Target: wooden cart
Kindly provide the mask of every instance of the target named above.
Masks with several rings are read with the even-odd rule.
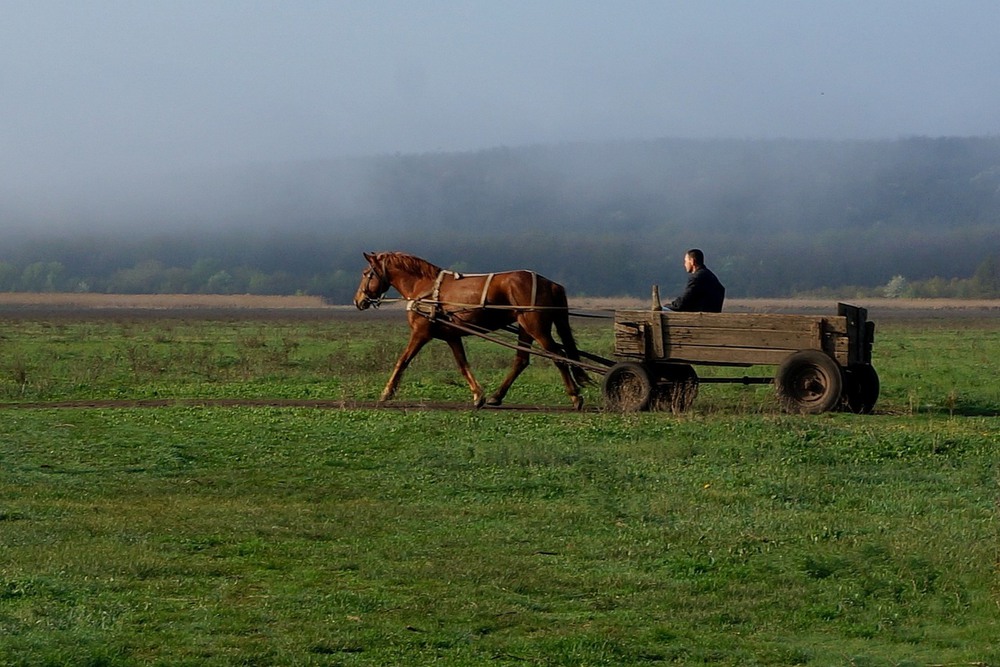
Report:
[[[879,377],[870,363],[875,323],[867,321],[867,309],[839,303],[837,316],[762,314],[688,313],[654,310],[624,310],[615,312],[615,363],[604,376],[603,389],[606,408],[625,411],[667,408],[679,412],[689,408],[695,397],[700,382],[774,383],[783,410],[799,413],[819,413],[836,408],[862,413],[871,413],[879,394]],[[778,366],[774,375],[766,377],[715,377],[699,379],[694,365],[745,367],[765,365]]]

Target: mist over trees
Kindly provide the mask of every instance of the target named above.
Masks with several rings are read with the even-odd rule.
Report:
[[[468,153],[401,155],[253,166],[155,183],[130,193],[129,206],[89,209],[87,221],[60,220],[59,232],[29,231],[10,238],[0,253],[0,290],[147,293],[197,293],[320,294],[337,303],[349,303],[363,267],[362,250],[406,250],[448,268],[476,272],[530,267],[566,285],[571,295],[647,295],[653,282],[667,295],[683,286],[682,254],[689,247],[700,247],[732,296],[782,296],[821,291],[870,290],[922,296],[1000,296],[1000,138],[912,138],[889,141],[673,140],[501,148]],[[15,208],[0,201],[0,225],[7,229],[49,229],[22,201]]]

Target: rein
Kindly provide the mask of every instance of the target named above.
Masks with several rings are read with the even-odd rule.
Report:
[[[592,354],[582,352],[579,354],[603,365],[597,365],[578,360],[570,360],[559,354],[509,341],[497,336],[491,335],[493,333],[488,329],[469,324],[465,324],[448,321],[447,325],[465,333],[470,334],[510,349],[550,359],[554,361],[568,363],[586,370],[603,375],[614,362]]]

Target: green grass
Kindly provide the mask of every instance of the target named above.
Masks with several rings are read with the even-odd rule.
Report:
[[[288,408],[6,409],[0,422],[0,664],[25,665],[414,665],[647,665],[651,664],[852,665],[1000,664],[998,603],[998,392],[994,381],[999,327],[985,322],[971,334],[944,323],[899,323],[881,334],[875,350],[885,396],[876,415],[781,416],[766,388],[705,386],[690,414],[535,413],[292,409]],[[339,324],[171,321],[11,323],[0,360],[6,401],[129,396],[361,394],[376,398],[390,363],[379,351],[403,344],[400,329],[382,335]],[[445,349],[416,363],[410,397],[467,401]],[[516,402],[566,403],[554,372],[537,361],[514,389]],[[509,353],[477,347],[472,361],[484,379],[502,375]],[[585,350],[604,345],[604,331],[584,327]],[[183,369],[176,363],[198,348],[205,366]],[[133,363],[132,345],[163,363]]]
[[[328,320],[271,319],[264,321],[235,317],[224,320],[143,317],[93,320],[70,317],[0,320],[0,402],[167,398],[257,398],[324,399],[369,401],[377,399],[409,332],[402,320],[370,322],[341,315]],[[896,414],[996,415],[1000,404],[1000,384],[994,381],[1000,344],[1000,324],[995,320],[939,320],[878,322],[873,360],[884,388],[876,410]],[[445,345],[433,341],[419,354],[404,377],[397,398],[403,400],[470,402],[470,393]],[[698,413],[774,413],[778,408],[771,386],[703,384],[693,409]],[[509,394],[507,402],[532,405],[569,405],[558,375],[550,362],[537,357]],[[499,384],[508,370],[513,352],[487,341],[470,340],[467,344],[473,369],[488,392]],[[614,336],[607,320],[574,321],[579,346],[585,350],[611,357]],[[727,369],[696,367],[700,376],[772,375],[775,368]],[[584,390],[590,406],[601,403],[599,385]]]

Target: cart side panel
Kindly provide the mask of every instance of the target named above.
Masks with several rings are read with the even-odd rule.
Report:
[[[847,330],[846,335],[849,341],[848,361],[850,365],[870,365],[872,348],[874,340],[874,323],[867,320],[867,309],[843,303],[838,303],[838,315],[843,316],[847,324]]]
[[[752,314],[681,313],[653,311],[617,311],[615,318],[615,355],[638,360],[727,365],[777,365],[792,352],[805,349],[820,349],[835,358],[840,365],[847,365],[850,348],[847,336],[847,318],[790,315]]]

